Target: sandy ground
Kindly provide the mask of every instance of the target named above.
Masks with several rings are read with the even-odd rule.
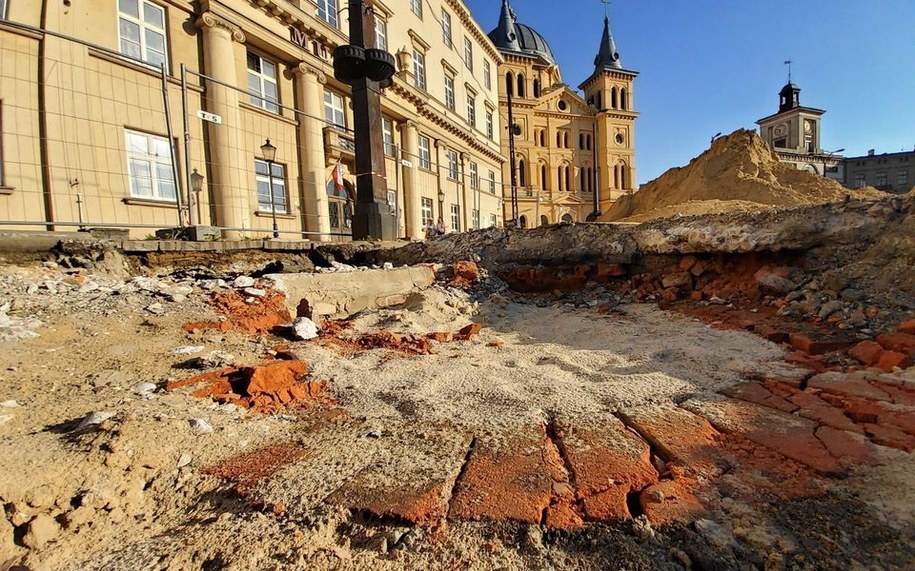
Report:
[[[556,305],[544,308],[496,297],[478,304],[463,294],[432,288],[402,309],[379,311],[357,317],[352,331],[451,332],[473,320],[484,324],[483,333],[471,341],[437,345],[433,355],[408,358],[373,349],[351,358],[310,342],[290,343],[292,352],[310,364],[313,378],[326,379],[338,407],[266,416],[188,396],[187,391],[163,392],[164,383],[193,374],[175,349],[190,345],[232,353],[236,363],[258,364],[280,340],[229,332],[184,333],[181,324],[215,317],[205,303],[206,293],[196,286],[192,294],[164,304],[162,316],[140,309],[151,301],[141,293],[118,294],[127,305],[112,305],[110,314],[75,304],[55,315],[43,315],[37,338],[0,342],[0,401],[17,401],[0,410],[0,495],[7,517],[0,519],[0,568],[15,564],[31,569],[421,569],[681,569],[692,559],[699,568],[711,536],[693,531],[639,532],[639,524],[597,525],[575,534],[544,532],[537,526],[483,522],[454,523],[432,529],[374,520],[328,500],[391,482],[457,478],[471,438],[506,439],[555,417],[600,420],[632,406],[684,400],[732,385],[753,372],[782,365],[783,349],[747,333],[716,331],[697,321],[644,305],[627,305],[607,315]],[[883,465],[831,484],[838,495],[857,493],[857,502],[880,514],[880,534],[864,552],[889,541],[907,543],[913,521],[915,481],[911,455],[887,450]],[[205,473],[205,469],[231,457],[277,443],[296,443],[303,456],[260,483],[247,498],[239,498],[222,479]],[[745,555],[748,567],[769,567],[765,556],[799,549],[797,540],[787,548],[763,528],[779,514],[761,514],[734,500],[728,517],[750,529],[717,564]],[[75,423],[94,410],[114,413],[98,430],[74,433]],[[38,274],[25,270],[13,281],[21,295]],[[829,552],[810,550],[807,568],[841,568],[816,563]],[[196,434],[193,419],[205,419],[213,432]],[[161,389],[146,393],[137,387],[144,381]],[[258,500],[269,509],[251,507]]]

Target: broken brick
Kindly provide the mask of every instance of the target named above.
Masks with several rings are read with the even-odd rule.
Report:
[[[790,336],[790,342],[793,347],[800,351],[813,355],[820,355],[836,351],[843,350],[854,342],[846,340],[815,340],[805,334],[799,333],[795,333]]]
[[[856,424],[843,413],[842,409],[833,406],[809,391],[803,391],[789,397],[790,401],[799,407],[798,415],[831,427],[836,429],[860,433],[864,432],[863,428]]]
[[[656,526],[673,523],[688,523],[700,518],[706,510],[701,501],[689,491],[684,483],[674,480],[666,480],[653,485],[643,490],[639,497],[640,506],[651,523]]]
[[[902,333],[897,331],[881,335],[877,337],[877,342],[885,348],[892,351],[907,354],[912,353],[915,349],[915,334]]]
[[[813,377],[808,380],[807,388],[813,388],[837,395],[887,401],[891,400],[887,394],[866,381],[863,376],[832,372],[828,372]]]
[[[475,336],[479,334],[482,329],[482,325],[478,323],[472,323],[460,329],[458,333],[455,337],[455,339],[465,341],[472,340]]]
[[[896,368],[905,368],[911,366],[913,361],[911,355],[893,351],[886,351],[881,354],[879,361],[876,363],[876,367],[886,372],[891,372]]]
[[[873,442],[880,445],[905,451],[910,453],[915,447],[915,437],[905,433],[898,429],[891,427],[869,424],[865,424],[865,431],[871,437]]]
[[[874,341],[863,341],[849,350],[849,355],[864,365],[871,366],[878,362],[883,351],[883,347],[878,343]]]
[[[915,335],[915,319],[911,319],[905,322],[904,322],[897,327],[897,331],[902,333],[911,335]]]
[[[852,433],[826,426],[821,426],[816,431],[816,437],[824,444],[831,455],[839,460],[844,466],[849,467],[857,465],[871,465],[876,463],[875,452],[871,443],[862,435]]]
[[[725,389],[721,392],[728,396],[790,413],[796,411],[798,406],[790,402],[779,396],[773,394],[759,383],[751,382],[744,382]]]

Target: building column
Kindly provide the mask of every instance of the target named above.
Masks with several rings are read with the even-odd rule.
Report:
[[[402,127],[402,143],[405,153],[413,167],[403,169],[404,209],[406,232],[407,238],[419,240],[424,238],[424,229],[422,225],[421,200],[417,185],[417,174],[419,167],[418,131],[416,122],[412,120],[407,120]]]
[[[459,183],[461,202],[463,202],[461,207],[462,227],[462,231],[467,231],[471,230],[470,217],[470,211],[474,206],[468,206],[470,203],[468,199],[467,162],[467,153],[459,152],[459,158],[460,162],[459,169],[460,183]]]
[[[205,71],[208,76],[227,85],[204,79],[208,111],[221,116],[221,124],[207,122],[209,141],[209,184],[216,225],[231,228],[251,228],[251,210],[249,201],[250,185],[248,180],[253,164],[244,151],[237,90],[227,87],[238,82],[235,63],[235,52],[233,42],[244,43],[246,39],[244,33],[235,25],[210,12],[204,12],[195,24],[203,30],[204,43]],[[228,237],[238,237],[241,233],[237,230],[226,232]]]
[[[331,240],[328,197],[325,180],[326,161],[324,142],[324,131],[325,123],[319,118],[323,116],[324,86],[327,80],[325,75],[304,63],[300,63],[294,70],[296,101],[296,108],[306,113],[298,116],[299,126],[297,130],[299,161],[302,166],[303,200],[303,225],[305,231],[319,233],[318,237],[310,234],[309,238],[316,240]]]

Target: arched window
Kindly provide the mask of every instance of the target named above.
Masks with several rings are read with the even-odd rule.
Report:
[[[596,95],[596,105],[598,110],[602,110],[603,109],[602,98],[602,92],[598,91]]]
[[[533,95],[536,99],[540,97],[540,84],[539,79],[534,79],[533,82]]]
[[[549,219],[547,215],[541,215],[540,220],[540,225],[543,226],[549,225]]]
[[[525,215],[523,215],[519,217],[519,224],[520,228],[527,228],[527,219]]]
[[[611,90],[611,107],[612,109],[616,109],[618,105],[618,96],[617,89],[618,88],[614,87]]]
[[[628,96],[626,88],[622,88],[620,92],[620,101],[622,110],[628,110]]]
[[[566,148],[570,148],[570,135],[567,131],[563,135],[563,147]]]
[[[579,148],[580,150],[584,150],[585,146],[584,139],[584,134],[579,133]]]
[[[541,188],[548,191],[549,187],[548,172],[546,164],[541,164],[540,174]]]
[[[522,187],[526,186],[525,167],[525,163],[523,159],[518,160],[518,184]]]
[[[568,192],[572,190],[572,183],[571,170],[568,165],[564,167],[565,184],[565,188]]]
[[[614,168],[614,173],[613,188],[615,189],[619,189],[620,187],[620,174],[619,165],[615,165]]]
[[[574,220],[571,214],[567,213],[561,217],[561,221],[564,223],[572,223],[575,221]]]
[[[514,95],[514,85],[513,76],[511,72],[506,72],[506,89],[507,95]]]
[[[562,135],[561,131],[557,131],[556,140],[556,147],[561,149],[562,145]]]
[[[525,97],[525,82],[523,74],[519,73],[517,76],[517,93],[518,97]]]
[[[563,167],[561,166],[557,168],[558,182],[558,192],[562,192],[566,189],[564,189],[564,184]]]
[[[544,147],[546,146],[545,141],[545,134],[546,130],[541,130],[540,135],[540,146]]]

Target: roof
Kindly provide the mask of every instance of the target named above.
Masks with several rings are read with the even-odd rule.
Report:
[[[532,28],[526,25],[517,23],[516,15],[510,6],[508,0],[503,0],[499,22],[496,28],[489,33],[489,38],[497,48],[503,51],[517,54],[540,58],[551,64],[556,64],[551,48],[544,37]]]

